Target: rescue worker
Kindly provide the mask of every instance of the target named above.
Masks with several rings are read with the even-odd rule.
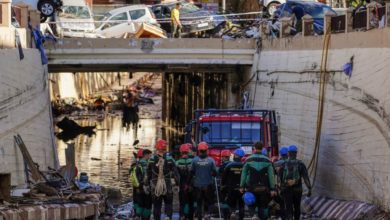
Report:
[[[187,219],[192,220],[194,211],[193,210],[193,195],[191,183],[192,177],[191,168],[193,159],[189,155],[191,150],[192,144],[181,144],[180,149],[181,158],[175,162],[178,169],[180,177],[180,189],[179,193],[180,211],[180,219]]]
[[[208,157],[208,145],[205,141],[198,144],[198,156],[193,159],[192,166],[193,182],[194,192],[196,203],[196,213],[198,220],[202,220],[202,217],[209,218],[209,214],[210,208],[213,203],[214,195],[214,178],[216,177],[217,173],[215,162],[212,158]],[[203,207],[205,214],[203,217]]]
[[[238,209],[239,213],[239,219],[242,220],[244,217],[244,203],[242,199],[238,199],[242,197],[242,193],[240,191],[240,183],[241,175],[243,167],[243,163],[241,161],[245,154],[244,150],[239,148],[234,151],[234,157],[232,162],[228,163],[224,169],[221,175],[221,188],[223,188],[226,193],[224,200],[228,207],[224,211],[224,219],[228,219],[237,217],[232,212]]]
[[[172,37],[175,38],[181,38],[181,31],[182,25],[180,19],[180,10],[182,6],[180,2],[178,2],[175,7],[171,12],[171,23]]]
[[[280,206],[279,215],[283,220],[286,219],[286,210],[283,191],[281,189],[281,182],[283,171],[284,164],[285,162],[288,158],[288,147],[282,147],[279,151],[279,152],[280,157],[279,160],[274,162],[275,173],[277,177],[277,190],[278,194],[275,198],[275,200]]]
[[[274,162],[275,171],[277,175],[278,179],[278,184],[280,187],[281,181],[281,175],[283,170],[284,164],[287,160],[288,158],[288,147],[282,147],[279,151],[280,159]]]
[[[142,165],[139,163],[142,158],[143,154],[143,150],[139,149],[136,155],[134,152],[134,154],[135,158],[131,165],[129,172],[129,179],[133,189],[133,201],[135,213],[135,217],[139,219],[142,215],[142,212],[139,205],[140,203],[139,199],[140,197],[140,188],[143,186],[139,183],[142,181],[139,177],[142,175]]]
[[[144,150],[140,150],[138,154],[138,156],[142,158],[139,160],[136,172],[137,178],[140,182],[140,183],[139,187],[135,188],[134,198],[138,196],[137,200],[138,206],[134,205],[136,217],[137,217],[144,220],[150,219],[151,214],[152,202],[151,197],[145,193],[143,188],[146,171],[148,166],[148,162],[152,154],[151,150],[146,149]]]
[[[295,145],[291,145],[288,150],[288,154],[289,158],[285,161],[283,170],[282,183],[282,188],[286,204],[287,220],[300,220],[300,207],[302,195],[302,177],[308,189],[308,196],[311,197],[311,185],[307,169],[305,165],[302,161],[296,159],[297,155],[298,149]]]
[[[156,144],[156,154],[149,161],[146,175],[145,180],[145,193],[151,193],[153,204],[153,215],[155,220],[160,220],[161,216],[161,210],[163,201],[164,202],[165,208],[165,213],[166,219],[172,219],[173,205],[173,186],[179,184],[179,175],[176,167],[175,162],[172,157],[167,155],[167,141],[159,139]]]
[[[221,151],[221,165],[218,169],[218,173],[219,179],[220,180],[225,167],[230,163],[230,158],[231,154],[230,150],[225,149]],[[226,210],[228,209],[228,205],[225,203],[224,198],[226,198],[227,194],[226,188],[225,188],[221,186],[218,190],[219,190],[219,196],[220,194],[222,204],[221,205],[221,209]]]
[[[231,153],[230,150],[229,150],[226,149],[221,151],[221,166],[219,168],[218,173],[221,174],[222,174],[225,167],[229,164],[230,160]]]
[[[270,160],[262,154],[263,144],[262,142],[258,142],[253,145],[254,150],[254,154],[247,158],[246,162],[243,168],[240,184],[240,190],[243,194],[245,190],[251,192],[255,197],[256,202],[249,207],[253,219],[257,219],[258,217],[263,220],[267,219],[268,215],[268,205],[272,198],[276,195],[274,179],[274,172],[272,164]],[[257,217],[255,212],[257,207]]]

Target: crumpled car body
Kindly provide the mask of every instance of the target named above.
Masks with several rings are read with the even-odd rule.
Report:
[[[329,12],[334,14],[336,16],[337,14],[331,7],[322,3],[316,2],[290,0],[285,3],[280,5],[278,9],[275,11],[274,16],[282,17],[291,16],[292,16],[292,6],[295,5],[299,6],[303,8],[305,13],[313,17],[313,28],[315,33],[318,34],[323,34],[324,22],[324,18],[325,14]]]

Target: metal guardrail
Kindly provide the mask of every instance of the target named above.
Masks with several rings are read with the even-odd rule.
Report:
[[[330,26],[331,28],[331,33],[345,33],[355,31],[365,30],[369,30],[375,28],[382,28],[386,26],[386,25],[390,27],[389,17],[390,11],[390,2],[389,2],[384,6],[376,2],[372,2],[360,11],[355,12],[355,11],[351,9],[347,9],[344,14],[335,16],[330,13],[324,15],[324,29]],[[278,29],[279,33],[276,34],[280,38],[291,36],[292,23],[292,19],[288,17],[284,17],[279,19],[280,23],[280,27]],[[313,35],[314,24],[314,20],[310,15],[305,15],[302,20],[302,36],[309,36]],[[264,33],[264,30],[270,29],[269,24],[268,27],[262,27],[263,33],[264,35],[271,36],[271,38],[275,38],[275,35]],[[323,34],[318,32],[315,34]]]
[[[390,8],[390,3],[386,3],[386,7],[380,6],[376,3],[367,5],[367,10],[354,13],[351,11],[346,11],[345,15],[334,16],[334,17],[325,16],[324,23],[327,26],[331,26],[332,33],[350,32],[350,31],[354,30],[366,29],[366,30],[378,27],[379,22],[384,16],[387,21],[386,8]],[[269,20],[261,18],[261,12],[249,12],[247,13],[236,13],[220,15],[202,16],[198,16],[182,18],[183,22],[190,20],[213,18],[215,21],[220,19],[222,20],[246,22],[252,22],[256,25],[261,24],[259,28],[265,36],[271,33],[265,33],[263,25]],[[122,20],[120,21],[92,21],[88,22],[82,21],[69,21],[65,22],[51,21],[46,23],[51,25],[55,25],[68,23],[75,24],[82,23],[85,25],[90,25],[87,23],[93,23],[96,28],[105,23],[118,24],[122,23],[137,24],[145,22]],[[39,17],[32,19],[30,10],[26,13],[16,7],[13,9],[16,19],[21,23],[25,23],[21,27],[26,28],[27,20],[28,16],[31,22],[33,19],[39,25]],[[280,24],[279,33],[273,36],[285,37],[290,35],[291,19],[286,18],[279,19]],[[313,19],[303,19],[303,36],[313,35]],[[171,22],[169,18],[164,19],[156,19],[157,22],[162,24]],[[0,19],[4,19],[1,15],[5,7],[0,7]],[[35,27],[34,23],[32,26]]]

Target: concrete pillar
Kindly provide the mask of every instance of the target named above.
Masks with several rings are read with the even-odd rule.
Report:
[[[386,22],[385,26],[387,27],[390,27],[390,0],[386,0],[385,7],[385,24]]]
[[[313,16],[308,15],[307,13],[304,17],[303,15],[302,22],[303,22],[302,25],[302,32],[303,36],[308,36],[313,35],[313,21],[314,21],[312,17]]]
[[[371,3],[366,6],[367,8],[366,14],[367,18],[366,25],[366,29],[368,30],[372,28],[371,25],[370,21],[371,21],[373,15],[372,13],[373,9],[374,11],[375,5],[377,3],[373,2]]]
[[[287,17],[284,17],[280,19],[280,38],[282,38],[286,37],[290,35],[290,23],[291,19]]]
[[[39,28],[40,24],[40,12],[36,10],[29,10],[30,23],[33,28]]]
[[[20,6],[19,6],[21,10],[21,19],[20,24],[21,28],[28,28],[28,21],[29,15],[28,6],[26,5],[22,5]]]
[[[352,18],[353,9],[349,8],[346,10],[345,19],[345,23],[346,21],[345,27],[345,31],[346,33],[354,31],[353,30],[353,16]]]
[[[323,29],[324,35],[328,32],[332,33],[331,32],[331,18],[333,14],[329,12],[327,12],[326,14],[325,12],[324,21],[324,31]]]
[[[0,0],[0,26],[3,27],[10,27],[11,25],[11,6],[12,0]]]

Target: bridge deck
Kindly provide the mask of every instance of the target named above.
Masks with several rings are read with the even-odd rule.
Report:
[[[240,66],[251,66],[253,62],[256,42],[252,39],[222,40],[224,39],[62,39],[55,43],[48,43],[46,47],[49,58],[49,72],[61,72],[70,71],[74,72],[91,71],[170,71],[197,70],[218,71],[231,69]]]

